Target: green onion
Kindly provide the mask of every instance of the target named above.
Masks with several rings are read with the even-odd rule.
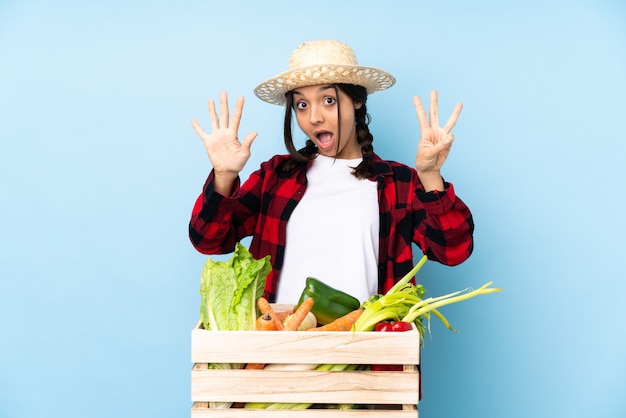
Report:
[[[410,281],[426,262],[427,258],[425,254],[411,271],[410,271],[387,292],[383,295],[378,294],[371,297],[363,304],[364,311],[353,327],[353,331],[372,331],[376,324],[382,321],[399,321],[410,322],[415,324],[423,340],[426,329],[424,322],[426,320],[430,331],[430,313],[434,314],[448,329],[455,331],[449,322],[436,308],[469,299],[479,295],[500,292],[501,288],[490,288],[491,281],[475,290],[466,289],[441,296],[422,299],[425,293],[423,286],[411,284]]]

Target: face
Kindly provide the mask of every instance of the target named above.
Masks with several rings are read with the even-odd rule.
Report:
[[[357,140],[355,121],[355,110],[361,107],[361,103],[355,103],[344,93],[338,89],[339,94],[338,98],[335,88],[331,85],[318,85],[299,88],[293,91],[294,109],[297,122],[300,128],[317,146],[320,154],[343,159],[352,159],[361,157],[362,153]],[[340,107],[341,114],[337,114]]]

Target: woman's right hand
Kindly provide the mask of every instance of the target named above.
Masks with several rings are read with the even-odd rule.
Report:
[[[257,136],[257,132],[251,132],[246,135],[241,143],[238,138],[238,131],[244,104],[243,96],[238,98],[232,119],[229,121],[228,95],[223,91],[220,95],[220,116],[217,115],[214,99],[209,99],[208,108],[211,121],[211,133],[207,134],[195,119],[192,120],[192,126],[203,142],[214,171],[216,186],[215,190],[223,194],[228,195],[234,181],[250,157],[250,151],[252,143]]]

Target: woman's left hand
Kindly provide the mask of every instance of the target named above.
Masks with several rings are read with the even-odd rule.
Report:
[[[421,181],[427,191],[443,189],[443,181],[440,174],[440,170],[448,155],[454,139],[454,135],[451,132],[462,110],[462,104],[458,102],[452,114],[443,127],[439,127],[438,112],[438,98],[437,91],[432,91],[430,95],[430,102],[429,117],[427,117],[423,104],[418,96],[414,96],[414,103],[418,119],[420,125],[421,137],[418,146],[418,150],[415,162],[415,166]]]

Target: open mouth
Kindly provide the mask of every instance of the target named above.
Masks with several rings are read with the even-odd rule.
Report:
[[[317,140],[318,146],[320,148],[327,150],[333,147],[333,139],[334,137],[332,133],[327,131],[319,131],[321,132],[316,132],[315,136]]]

